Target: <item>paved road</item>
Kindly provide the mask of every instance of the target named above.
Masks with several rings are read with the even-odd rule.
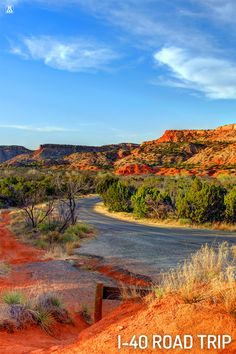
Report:
[[[201,247],[203,243],[215,244],[220,242],[227,241],[232,244],[236,244],[236,233],[230,233],[220,231],[196,230],[183,228],[157,227],[141,225],[134,222],[126,222],[97,213],[93,209],[95,203],[99,202],[99,198],[94,197],[81,200],[79,204],[80,219],[94,226],[98,231],[97,237],[85,243],[78,251],[79,254],[86,254],[100,256],[104,257],[105,261],[116,266],[122,267],[132,272],[151,276],[155,281],[160,270],[175,266],[182,260]]]

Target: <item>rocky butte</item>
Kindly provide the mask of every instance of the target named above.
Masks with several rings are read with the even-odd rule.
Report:
[[[121,175],[144,174],[169,175],[204,175],[217,176],[220,174],[225,174],[236,175],[236,124],[230,124],[213,129],[203,130],[166,130],[160,138],[140,144],[125,143],[100,146],[67,145],[55,144],[42,144],[37,150],[32,151],[20,146],[0,146],[0,162],[3,168],[10,167],[32,167],[64,169],[85,170],[96,171],[109,170]]]

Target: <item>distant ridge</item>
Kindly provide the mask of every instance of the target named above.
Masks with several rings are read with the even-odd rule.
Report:
[[[2,168],[11,167],[34,167],[60,169],[67,169],[97,171],[109,170],[121,175],[144,174],[171,175],[179,174],[192,175],[205,175],[216,176],[220,174],[227,174],[236,175],[236,124],[228,124],[215,129],[199,130],[166,130],[160,138],[140,144],[125,143],[100,146],[68,145],[64,144],[43,144],[37,149],[33,151],[21,146],[0,146],[0,161]]]

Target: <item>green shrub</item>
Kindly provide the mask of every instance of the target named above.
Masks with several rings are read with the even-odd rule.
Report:
[[[153,199],[155,199],[160,192],[155,188],[153,187],[143,186],[139,188],[138,188],[136,192],[132,197],[131,199],[134,213],[138,216],[140,217],[144,217],[148,216],[148,211],[147,198],[149,197]]]
[[[62,241],[65,243],[70,242],[74,242],[78,241],[82,238],[85,238],[87,235],[92,233],[93,232],[93,228],[83,223],[77,223],[77,224],[69,226],[66,230],[62,236]]]
[[[34,243],[35,245],[35,246],[45,250],[46,249],[48,248],[48,242],[46,240],[42,239],[37,239],[37,241],[36,239]]]
[[[131,211],[131,198],[133,190],[132,187],[125,185],[123,182],[119,181],[115,183],[112,183],[106,192],[102,195],[104,203],[108,207],[110,211],[123,212],[127,212]]]
[[[192,220],[188,218],[180,218],[179,220],[179,224],[182,225],[187,225],[192,223]]]
[[[102,196],[103,196],[103,194],[107,192],[108,188],[113,184],[117,183],[119,179],[118,178],[118,177],[108,174],[101,178],[98,183],[96,188],[96,192]]]
[[[46,233],[53,231],[57,231],[59,228],[61,224],[58,220],[50,220],[46,219],[45,221],[40,224],[39,225],[38,227],[41,232]]]
[[[133,209],[135,214],[140,217],[151,217],[159,219],[165,219],[173,209],[172,202],[170,197],[168,193],[161,192],[154,187],[141,186],[131,198],[132,202]]]
[[[226,210],[225,211],[226,220],[230,222],[236,222],[236,186],[234,186],[225,196],[224,201]]]
[[[224,216],[225,206],[224,202],[224,198],[226,191],[222,186],[206,182],[199,179],[195,178],[191,186],[187,191],[179,193],[176,204],[179,218],[190,218],[193,222],[200,223],[219,221],[223,220]]]

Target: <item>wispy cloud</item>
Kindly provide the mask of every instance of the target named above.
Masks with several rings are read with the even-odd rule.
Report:
[[[235,23],[236,8],[236,4],[235,0],[192,0],[205,8],[205,10],[210,18],[214,17],[229,23],[230,22]]]
[[[195,55],[181,48],[171,47],[166,47],[156,53],[154,56],[155,61],[168,67],[169,71],[169,76],[165,79],[160,81],[160,83],[164,83],[171,86],[186,88],[196,90],[203,93],[207,97],[213,99],[236,99],[236,64],[226,60],[213,58],[215,57],[199,56]]]
[[[193,13],[191,10],[191,2],[197,0],[191,0],[184,4],[170,3],[165,0],[71,0],[13,0],[15,4],[34,3],[36,6],[42,4],[51,8],[63,8],[67,6],[81,7],[90,14],[101,20],[114,26],[118,26],[132,36],[136,36],[136,42],[129,38],[133,46],[142,45],[150,47],[160,45],[165,39],[169,44],[174,43],[182,44],[188,40],[189,46],[194,46],[197,42],[202,47],[206,47],[211,45],[211,41],[206,32],[203,34],[189,21],[185,22],[186,13]],[[171,20],[171,26],[168,25]]]
[[[235,30],[225,31],[226,25],[235,26],[236,6],[236,0],[190,0],[186,1],[146,0],[26,0],[12,0],[17,4],[29,2],[54,7],[73,6],[82,8],[98,20],[121,29],[125,39],[125,45],[141,49],[151,55],[155,52],[155,61],[164,65],[166,70],[160,70],[163,77],[161,81],[170,86],[192,89],[201,92],[207,97],[213,99],[236,99],[236,61],[231,47],[235,40]],[[86,71],[90,72],[107,69],[119,55],[108,46],[89,41],[83,39],[61,40],[51,37],[29,37],[23,39],[21,44],[12,47],[12,52],[24,58],[30,58],[43,61],[47,65],[54,68],[71,71]]]
[[[118,55],[111,49],[88,40],[79,38],[70,40],[66,39],[62,40],[48,36],[41,36],[39,37],[26,37],[22,39],[22,42],[17,45],[12,45],[11,52],[24,58],[32,59],[42,61],[47,65],[53,68],[63,70],[74,72],[86,72],[91,71],[106,70],[109,63],[118,58]]]
[[[54,132],[72,132],[79,131],[75,129],[71,129],[63,127],[58,127],[50,126],[38,127],[27,125],[6,124],[0,124],[0,130],[1,128],[6,129],[12,129],[28,131],[35,132],[53,133]]]

